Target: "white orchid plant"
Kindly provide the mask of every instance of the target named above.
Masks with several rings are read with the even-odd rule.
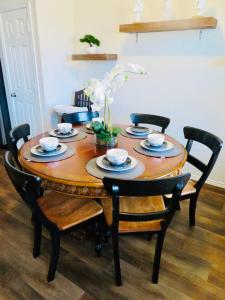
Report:
[[[111,115],[111,105],[114,100],[113,95],[128,79],[128,74],[130,73],[144,75],[146,73],[143,67],[135,64],[117,64],[102,80],[96,79],[91,79],[88,83],[85,89],[85,93],[90,99],[93,102],[92,109],[96,111],[99,111],[104,108],[104,122],[92,122],[92,128],[98,137],[108,142],[112,137],[116,137],[121,132],[120,128],[112,126]]]

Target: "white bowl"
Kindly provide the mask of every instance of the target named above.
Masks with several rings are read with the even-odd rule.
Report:
[[[95,117],[97,118],[92,118],[92,122],[94,123],[95,122],[100,122],[101,123],[105,120],[101,117]]]
[[[70,123],[60,123],[57,125],[57,129],[61,132],[59,133],[66,134],[70,132],[72,128],[72,124]]]
[[[58,138],[52,137],[46,137],[41,139],[40,138],[39,142],[41,146],[44,151],[52,151],[56,149],[59,143],[59,142]]]
[[[148,141],[150,145],[155,146],[161,146],[165,140],[165,136],[163,134],[153,133],[151,134],[149,134],[147,138]]]
[[[106,156],[110,163],[114,164],[115,165],[120,165],[126,162],[128,156],[128,152],[126,150],[120,149],[111,149],[107,151]]]

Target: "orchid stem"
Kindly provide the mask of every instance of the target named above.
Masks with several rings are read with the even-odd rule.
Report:
[[[107,99],[105,96],[104,109],[104,125],[105,129],[107,129],[106,126],[106,113],[107,103]]]

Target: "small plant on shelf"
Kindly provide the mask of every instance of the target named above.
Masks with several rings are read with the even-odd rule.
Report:
[[[97,51],[97,47],[99,47],[101,43],[100,40],[98,40],[95,36],[88,34],[86,35],[82,38],[80,40],[81,43],[86,43],[90,46],[87,48],[87,52],[90,54],[95,54]]]

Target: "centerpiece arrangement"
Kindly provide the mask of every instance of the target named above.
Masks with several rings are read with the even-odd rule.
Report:
[[[138,65],[134,64],[118,64],[108,73],[105,76],[102,80],[96,79],[91,79],[88,83],[85,89],[85,93],[90,99],[93,102],[92,109],[96,111],[99,111],[104,108],[104,117],[103,121],[96,121],[92,122],[91,126],[96,135],[96,144],[98,145],[105,146],[111,148],[117,146],[117,137],[120,133],[121,129],[112,125],[111,112],[111,105],[114,100],[112,96],[128,79],[128,74],[131,73],[143,75],[146,74],[144,68]]]

